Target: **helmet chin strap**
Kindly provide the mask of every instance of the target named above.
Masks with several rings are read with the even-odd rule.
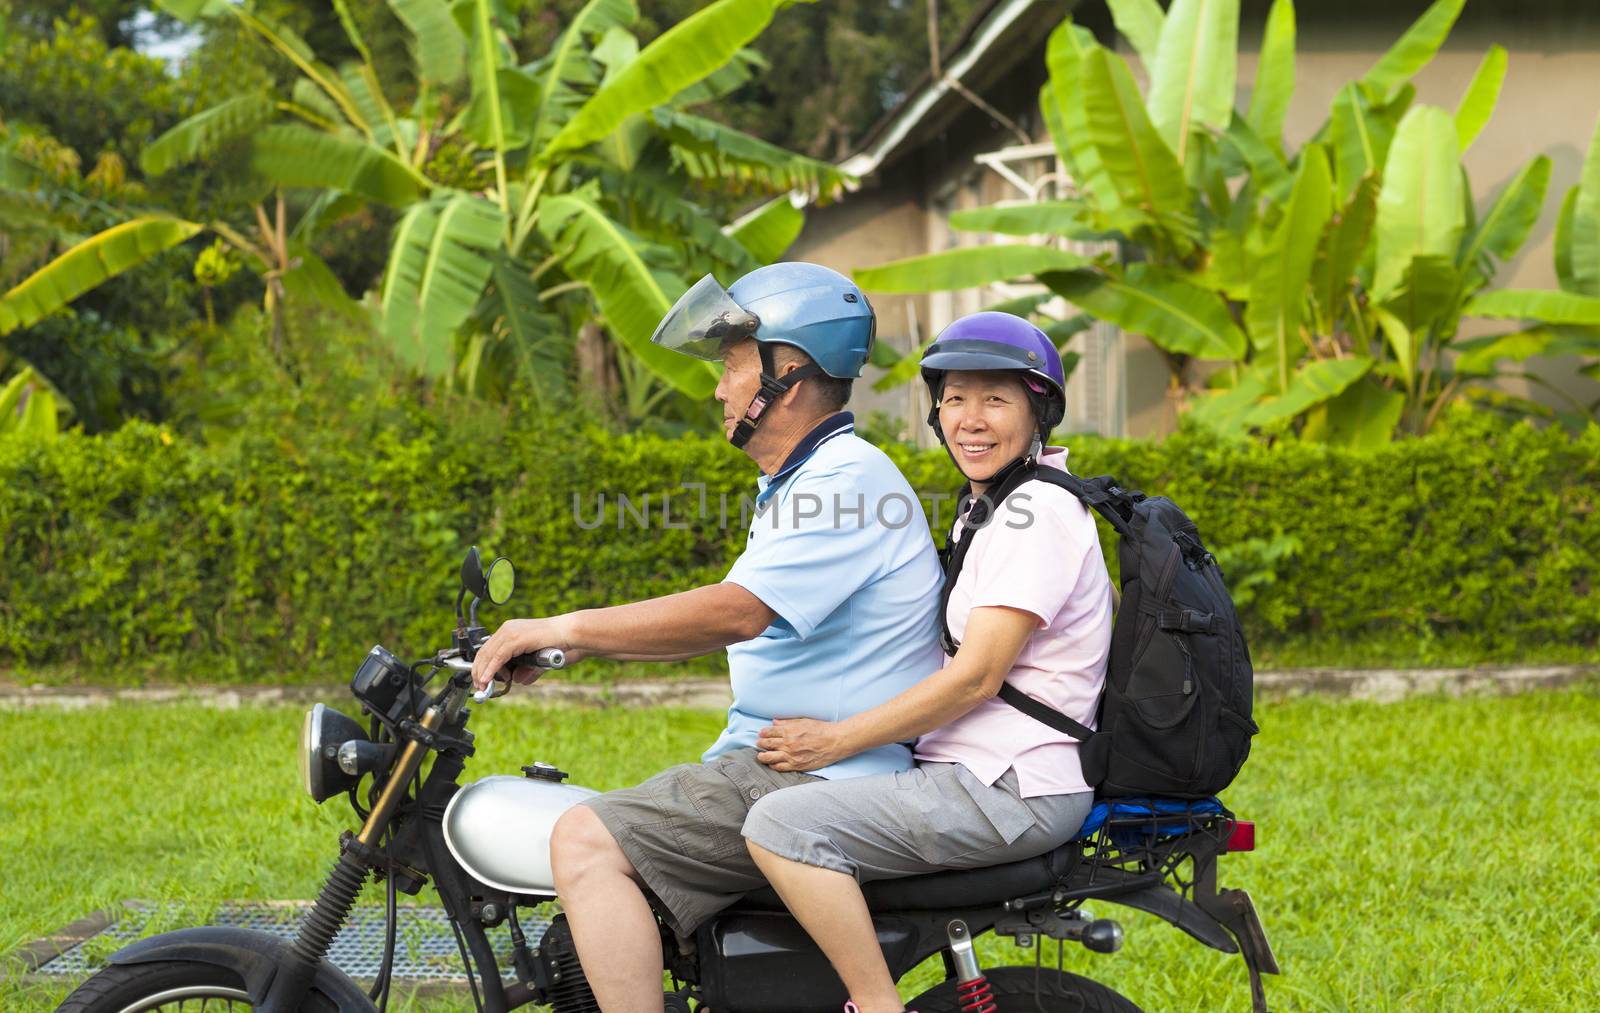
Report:
[[[770,404],[780,398],[802,380],[826,374],[816,363],[809,363],[787,373],[780,379],[777,374],[773,349],[769,343],[758,342],[758,351],[762,365],[759,389],[750,402],[730,438],[730,442],[735,448],[744,449],[754,434]]]

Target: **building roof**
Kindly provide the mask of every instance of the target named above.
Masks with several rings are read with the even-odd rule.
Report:
[[[1074,6],[1078,0],[991,0],[981,5],[946,52],[942,62],[944,74],[936,80],[930,72],[924,74],[901,102],[868,131],[857,152],[839,164],[840,169],[859,178],[866,178],[910,151],[945,127],[971,105],[950,82],[951,77],[978,94],[1022,61],[1035,58],[1045,36]]]

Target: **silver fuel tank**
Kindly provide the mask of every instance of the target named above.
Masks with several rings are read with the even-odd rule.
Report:
[[[449,802],[443,818],[443,834],[450,853],[469,873],[488,886],[519,894],[555,894],[550,855],[550,835],[557,820],[567,809],[599,793],[587,788],[533,778],[501,775],[484,778],[460,789]]]

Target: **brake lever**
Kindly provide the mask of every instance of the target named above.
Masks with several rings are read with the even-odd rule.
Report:
[[[492,679],[489,685],[473,694],[474,701],[480,704],[510,692],[511,674],[518,667],[526,666],[549,670],[563,668],[566,662],[564,651],[558,648],[545,648],[532,653],[515,656],[508,661],[504,669],[506,676],[503,689],[499,692],[494,692],[494,686],[498,679]]]

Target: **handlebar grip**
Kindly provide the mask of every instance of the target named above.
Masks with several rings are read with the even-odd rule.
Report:
[[[507,667],[513,669],[520,666],[528,666],[546,669],[559,669],[565,666],[565,654],[560,648],[545,648],[529,654],[525,654],[514,657],[508,661]]]

